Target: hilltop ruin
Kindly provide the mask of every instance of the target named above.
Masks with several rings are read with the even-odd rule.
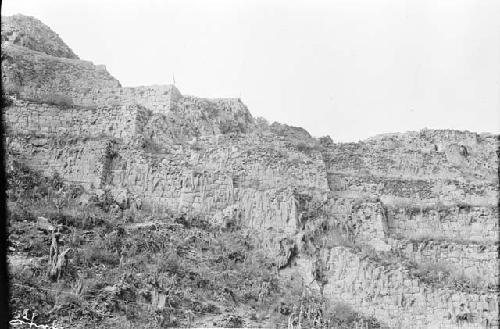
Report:
[[[464,131],[432,130],[384,135],[356,143],[335,143],[327,138],[315,139],[304,130],[279,124],[260,125],[240,99],[209,99],[185,96],[173,85],[124,87],[101,66],[79,59],[54,32],[34,18],[19,15],[2,19],[2,83],[11,103],[3,111],[9,162],[20,161],[48,176],[56,172],[67,182],[81,184],[88,194],[109,192],[122,209],[146,209],[156,214],[168,211],[200,215],[215,226],[226,227],[235,223],[251,230],[262,250],[275,259],[280,275],[297,277],[332,302],[342,301],[364,316],[374,318],[383,326],[391,328],[491,328],[498,326],[498,136]]]

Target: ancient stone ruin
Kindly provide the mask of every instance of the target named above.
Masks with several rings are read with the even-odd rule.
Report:
[[[79,59],[57,35],[41,22],[31,17],[17,16],[2,18],[2,80],[5,91],[12,102],[3,112],[9,160],[16,159],[48,175],[58,172],[65,181],[81,184],[88,191],[107,191],[128,208],[149,209],[153,212],[174,211],[201,215],[213,224],[223,227],[235,222],[256,232],[261,247],[276,259],[282,276],[300,274],[303,281],[333,302],[341,300],[364,316],[373,317],[387,328],[493,328],[498,326],[498,136],[465,131],[430,130],[382,135],[356,143],[334,143],[328,138],[315,139],[302,129],[280,124],[260,125],[240,99],[209,99],[185,96],[174,85],[124,87],[101,66]]]

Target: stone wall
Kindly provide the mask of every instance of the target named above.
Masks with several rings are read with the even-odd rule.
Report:
[[[173,104],[182,97],[179,91],[172,85],[121,88],[119,81],[112,77],[102,65],[95,65],[90,62],[81,60],[56,57],[32,51],[25,48],[9,44],[5,44],[3,48],[6,58],[2,62],[2,77],[7,93],[17,95],[20,99],[35,100],[39,102],[56,100],[65,97],[67,103],[88,107],[126,105],[140,105],[149,109],[155,113],[166,113],[172,108]]]
[[[156,156],[154,160],[144,153],[128,148],[121,149],[118,156],[112,164],[113,184],[118,187],[126,187],[145,200],[158,205],[167,205],[172,208],[183,208],[201,211],[208,214],[214,214],[210,209],[223,209],[240,198],[248,198],[248,193],[254,194],[270,190],[288,189],[293,186],[300,188],[319,188],[326,189],[326,176],[321,168],[323,164],[319,152],[313,160],[300,152],[291,152],[278,143],[266,145],[271,136],[266,137],[251,135],[237,137],[229,135],[218,135],[199,139],[195,148],[191,146],[181,147],[167,154]]]
[[[102,186],[103,179],[106,175],[106,164],[113,143],[108,139],[92,139],[78,138],[74,139],[51,137],[10,136],[6,138],[6,144],[11,156],[15,156],[19,158],[31,167],[44,173],[49,176],[54,173],[58,173],[67,181],[81,184],[87,188],[93,187],[97,188]]]
[[[112,134],[91,136],[106,130],[114,122],[100,122],[104,128],[99,125],[86,127],[85,118],[92,121],[103,117],[93,110],[59,110],[51,106],[30,108],[30,104],[18,102],[18,106],[27,104],[29,113],[39,113],[41,117],[36,123],[25,123],[25,111],[12,106],[7,113],[10,134],[7,140],[9,150],[26,161],[31,166],[49,174],[57,171],[68,181],[114,189],[125,189],[143,204],[157,211],[170,210],[203,214],[218,224],[225,225],[231,221],[254,229],[282,231],[281,236],[294,233],[297,227],[298,211],[297,193],[314,189],[325,191],[327,187],[326,176],[320,154],[306,155],[296,150],[290,150],[285,144],[274,141],[272,136],[243,136],[221,135],[208,137],[199,140],[201,149],[193,149],[190,145],[181,146],[170,153],[152,154],[131,145],[113,143],[109,138]],[[74,125],[73,135],[61,135],[62,131],[50,128],[54,121],[69,128]],[[117,124],[135,122],[125,115],[115,119]],[[33,135],[28,134],[41,127],[48,127]],[[118,129],[112,129],[116,136],[123,136]],[[114,112],[102,110],[111,117]],[[83,132],[91,134],[83,138]]]
[[[185,212],[202,215],[216,225],[228,227],[235,225],[251,230],[269,254],[276,257],[277,264],[281,265],[287,263],[294,236],[299,225],[300,207],[299,194],[319,192],[319,196],[327,191],[326,171],[319,152],[307,155],[268,135],[251,134],[238,136],[229,134],[208,136],[198,139],[196,148],[186,145],[171,149],[167,154],[151,154],[127,147],[119,148],[109,167],[109,188],[119,190],[126,190],[145,206],[152,208],[154,212],[169,210]]]
[[[398,236],[403,236],[409,238],[417,238],[438,239],[447,238],[456,240],[475,241],[490,243],[498,240],[498,207],[465,207],[455,206],[442,209],[422,209],[388,208],[388,223],[389,233]]]
[[[416,206],[430,206],[435,204],[452,205],[459,203],[463,204],[485,206],[493,206],[497,204],[498,196],[498,184],[487,182],[468,183],[456,180],[432,179],[421,180],[417,179],[406,179],[377,176],[368,175],[368,176],[330,172],[328,175],[329,186],[332,191],[336,191],[345,196],[350,194],[354,197],[371,197],[375,196],[382,200],[386,205],[395,206],[406,204]]]
[[[456,131],[426,130],[401,134],[388,134],[357,143],[334,144],[330,139],[314,140],[305,129],[277,123],[258,125],[240,99],[206,99],[183,95],[172,85],[125,88],[101,66],[79,60],[54,34],[44,33],[47,43],[42,45],[10,27],[2,31],[2,78],[8,94],[15,95],[14,104],[5,110],[6,144],[10,155],[49,175],[57,171],[65,180],[112,191],[113,195],[125,195],[130,201],[121,206],[148,207],[154,212],[177,211],[204,216],[214,224],[226,227],[237,226],[256,238],[281,271],[297,266],[306,285],[317,287],[329,300],[346,302],[365,315],[371,316],[393,328],[426,328],[491,327],[498,324],[498,287],[491,286],[498,278],[498,244],[498,217],[497,136]],[[444,268],[448,274],[463,274],[465,278],[480,278],[490,290],[480,285],[464,286],[465,280],[440,281],[422,271],[427,266]]]
[[[455,328],[459,327],[476,328],[495,328],[498,324],[498,297],[496,293],[485,291],[464,291],[423,281],[412,275],[411,271],[398,264],[382,264],[355,252],[351,249],[343,247],[337,247],[323,252],[322,259],[326,265],[328,281],[323,289],[323,294],[332,300],[340,300],[349,304],[365,315],[375,317],[393,328]]]
[[[341,231],[351,243],[361,245],[367,245],[378,250],[383,251],[390,249],[386,242],[387,232],[387,225],[383,205],[379,202],[364,200],[365,201],[346,198],[342,198],[329,194],[322,210],[322,215],[329,228],[334,228],[338,231]]]
[[[495,323],[494,306],[490,305],[494,294],[477,290],[464,291],[451,287],[443,287],[417,278],[407,270],[366,258],[355,249],[338,246],[346,243],[362,249],[398,254],[418,264],[452,263],[458,255],[466,277],[477,275],[490,283],[498,277],[489,273],[497,262],[492,245],[484,244],[495,240],[498,228],[496,208],[463,206],[418,208],[388,207],[369,192],[367,197],[350,198],[340,194],[347,190],[329,191],[331,184],[323,154],[313,147],[305,148],[282,132],[236,133],[220,134],[216,123],[209,129],[210,120],[230,119],[237,104],[227,104],[228,117],[224,117],[224,105],[202,108],[205,101],[193,102],[185,111],[200,105],[193,131],[204,131],[206,135],[199,135],[193,141],[176,144],[168,143],[167,149],[161,152],[151,151],[126,142],[141,137],[157,141],[167,140],[169,132],[150,135],[153,120],[163,120],[167,128],[172,124],[168,119],[185,116],[182,109],[176,108],[169,114],[154,114],[139,106],[114,106],[92,109],[59,107],[16,100],[6,112],[6,122],[9,129],[8,148],[32,166],[50,174],[57,170],[66,180],[122,192],[157,212],[167,210],[202,214],[215,224],[223,226],[240,225],[257,235],[262,248],[275,258],[278,266],[288,266],[295,247],[305,252],[314,237],[306,232],[317,229],[328,237],[320,251],[327,269],[328,283],[323,287],[325,296],[334,300],[339,297],[367,316],[374,316],[392,327],[414,325],[423,328],[435,326],[449,329],[464,319],[477,324]],[[405,195],[404,185],[399,185],[399,180],[389,180],[383,186],[385,193]],[[406,238],[425,237],[412,250]],[[476,244],[452,242],[448,239],[482,241]],[[204,123],[201,114],[214,115]],[[438,249],[435,240],[439,238],[445,240]],[[340,234],[340,240],[334,241],[334,234]],[[328,250],[333,251],[329,257],[324,256]],[[427,181],[421,181],[424,192]],[[416,188],[409,182],[408,189]],[[122,139],[114,142],[111,137]],[[394,279],[401,272],[402,278]]]
[[[187,96],[183,97],[174,85],[159,85],[122,88],[118,80],[112,77],[102,65],[95,65],[90,62],[76,59],[56,57],[39,52],[35,52],[27,48],[9,43],[5,43],[1,46],[5,58],[2,61],[2,79],[7,94],[16,95],[19,99],[32,100],[38,102],[59,102],[64,105],[75,105],[87,107],[127,105],[139,105],[159,114],[167,114],[174,109],[178,119],[191,120],[201,117],[208,119],[218,119],[225,124],[216,126],[221,129],[216,131],[211,130],[199,132],[203,134],[225,133],[229,131],[237,131],[248,130],[248,124],[254,122],[246,106],[238,99],[204,99]]]
[[[83,105],[92,105],[77,100],[81,99],[92,98],[98,99],[103,90],[115,89],[120,87],[120,83],[105,70],[99,68],[90,62],[81,60],[56,57],[33,51],[23,47],[9,44],[2,44],[2,52],[5,58],[2,62],[2,80],[7,92],[16,94],[22,98],[43,100],[53,95],[63,95],[72,99],[74,104]],[[106,103],[109,105],[114,103]]]
[[[469,275],[475,273],[490,281],[496,277],[486,273],[497,263],[490,247],[486,247],[483,259],[480,251],[471,246],[466,249],[453,249],[421,247],[411,250],[401,237],[427,234],[430,240],[439,238],[493,241],[497,229],[495,209],[490,207],[447,208],[443,210],[428,209],[417,212],[413,209],[385,207],[382,201],[359,198],[347,198],[329,191],[326,166],[322,153],[314,149],[303,149],[283,136],[270,132],[247,134],[215,134],[198,137],[195,142],[169,146],[168,151],[153,153],[130,144],[113,142],[106,136],[97,136],[111,127],[115,137],[124,138],[123,133],[134,131],[128,138],[141,135],[155,116],[139,107],[129,106],[89,109],[76,108],[72,109],[16,101],[6,113],[9,128],[8,149],[25,159],[28,164],[47,173],[58,171],[66,180],[114,190],[122,190],[155,211],[170,210],[202,214],[219,226],[241,225],[257,233],[262,245],[281,267],[289,263],[292,250],[310,228],[327,222],[325,234],[333,234],[333,228],[346,236],[346,241],[356,246],[371,248],[383,253],[395,251],[418,263],[450,261],[459,253],[464,256],[461,262]],[[495,319],[491,314],[495,309],[491,304],[492,294],[479,291],[463,291],[447,287],[440,287],[417,280],[403,269],[384,265],[366,259],[354,249],[330,245],[319,252],[334,251],[323,262],[329,266],[328,283],[324,287],[325,296],[332,299],[339,298],[352,304],[358,311],[382,320],[392,326],[415,324],[422,328],[437,325],[449,329],[467,317],[474,323],[494,323]],[[64,135],[62,130],[53,129],[56,125],[74,127],[73,133],[95,135],[85,138],[77,138]],[[39,135],[26,136],[39,128]],[[487,307],[486,312],[477,311],[482,306]],[[464,306],[454,303],[459,297]],[[403,279],[393,279],[402,272]],[[379,275],[377,271],[390,274]]]
[[[434,179],[458,180],[464,182],[490,182],[498,184],[498,179],[495,175],[498,163],[496,152],[498,143],[493,135],[479,135],[474,133],[442,130],[424,130],[420,132],[386,135],[358,143],[344,143],[331,145],[325,153],[325,159],[327,163],[329,172],[364,176],[371,175],[379,177],[428,180],[426,179]],[[465,138],[463,142],[459,142],[461,137]]]
[[[83,137],[108,136],[118,138],[127,141],[137,138],[137,135],[141,133],[142,129],[150,114],[148,110],[137,106],[104,106],[90,109],[86,108],[76,108],[72,107],[64,108],[55,105],[41,104],[19,100],[15,100],[13,105],[5,109],[4,114],[4,120],[9,134],[38,134],[61,135],[70,135]]]
[[[457,277],[464,277],[478,285],[491,286],[497,285],[499,281],[498,262],[498,245],[494,244],[461,243],[445,240],[409,240],[389,239],[392,249],[412,261],[425,266],[437,266],[442,269],[451,273]]]
[[[175,86],[171,85],[156,85],[152,86],[130,87],[122,88],[118,86],[113,86],[101,88],[85,88],[82,93],[79,92],[71,95],[74,104],[85,106],[127,105],[138,105],[148,109],[154,113],[166,113],[171,110],[174,105],[182,96]]]
[[[475,328],[496,327],[498,307],[498,244],[498,179],[494,172],[498,165],[496,136],[466,132],[425,130],[403,134],[389,134],[358,143],[338,144],[324,143],[323,155],[328,173],[328,184],[331,192],[329,199],[330,206],[325,215],[331,223],[339,223],[349,239],[338,239],[338,228],[333,225],[323,227],[328,230],[316,238],[316,244],[321,245],[322,260],[328,270],[325,274],[329,281],[323,287],[324,295],[334,301],[339,300],[350,303],[353,307],[368,316],[373,316],[392,328],[447,328],[466,327]],[[302,276],[316,282],[313,272],[318,270],[312,255],[312,260],[297,260],[306,267]],[[448,278],[446,284],[433,277],[433,272]]]
[[[169,112],[163,113],[155,113],[144,129],[144,134],[154,142],[159,145],[165,145],[172,144],[176,142],[185,141],[193,142],[192,147],[196,148],[196,139],[214,135],[243,133],[244,134],[250,132],[254,126],[253,119],[245,105],[240,101],[222,100],[214,101],[206,99],[199,99],[191,97],[182,97],[175,102]]]
[[[171,110],[174,105],[182,96],[177,88],[172,85],[163,85],[159,86],[154,86],[128,87],[112,92],[118,98],[113,102],[126,103],[136,103],[145,107],[155,113],[166,113]]]

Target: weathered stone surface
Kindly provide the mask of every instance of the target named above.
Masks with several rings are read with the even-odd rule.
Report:
[[[335,144],[325,153],[329,173],[341,173],[365,176],[370,175],[378,177],[428,180],[426,179],[457,180],[461,182],[499,183],[496,173],[497,167],[497,157],[495,153],[497,149],[497,143],[496,136],[484,134],[480,135],[475,133],[450,130],[423,130],[418,132],[410,132],[402,134],[389,134],[373,138],[363,142]]]
[[[5,86],[6,93],[17,95],[22,98],[44,101],[49,100],[54,96],[68,96],[74,104],[83,105],[90,105],[103,104],[97,99],[104,90],[119,88],[121,84],[104,69],[98,67],[87,61],[57,57],[34,51],[27,48],[7,43],[2,43],[2,80]],[[108,102],[108,105],[114,103]]]
[[[33,168],[41,171],[48,175],[58,172],[65,179],[71,182],[79,183],[89,188],[102,186],[106,172],[106,164],[110,155],[110,150],[113,142],[108,139],[82,139],[48,138],[44,139],[44,143],[38,143],[39,139],[34,139],[29,136],[6,137],[6,144],[11,155],[18,157]]]
[[[176,211],[202,215],[216,225],[241,227],[257,237],[282,272],[293,266],[299,269],[305,282],[333,301],[340,299],[367,316],[373,316],[394,328],[419,328],[492,327],[498,323],[498,287],[491,287],[498,278],[498,217],[497,136],[449,130],[431,130],[379,136],[360,143],[336,144],[326,137],[316,141],[304,129],[276,123],[270,125],[254,119],[240,99],[204,99],[183,95],[172,85],[125,88],[104,69],[65,53],[57,39],[52,46],[37,48],[34,41],[3,42],[2,79],[9,94],[16,96],[11,106],[4,111],[7,133],[5,137],[10,158],[18,158],[49,175],[56,171],[66,180],[83,184],[88,192],[103,197],[107,190],[122,208],[148,208],[155,212]],[[425,275],[422,268],[438,264],[449,277],[455,275],[485,283],[464,288],[462,277],[456,280],[456,286]],[[70,98],[47,97],[64,95]]]
[[[2,16],[1,37],[1,41],[10,43],[30,49],[35,51],[44,53],[52,56],[73,59],[79,59],[73,52],[63,41],[57,34],[39,20],[33,17],[17,14],[19,15],[7,16]]]
[[[336,247],[325,253],[324,260],[328,265],[328,274],[329,280],[324,289],[324,294],[333,299],[339,299],[350,304],[367,315],[373,315],[395,328],[455,328],[468,324],[474,327],[495,327],[498,323],[498,295],[493,292],[482,291],[474,292],[461,291],[447,287],[436,287],[413,277],[405,268],[391,265],[382,265],[372,261],[343,247]],[[462,316],[467,313],[474,314],[475,319],[463,320]],[[485,303],[478,307],[478,301]],[[482,308],[487,304],[493,307]]]
[[[495,286],[498,282],[499,278],[498,267],[498,245],[494,244],[457,242],[445,240],[411,240],[389,239],[392,248],[414,262],[426,265],[434,266],[438,266],[451,272],[456,276],[462,276],[478,284]]]
[[[84,137],[90,137],[107,136],[119,138],[125,141],[135,138],[141,132],[146,120],[150,115],[149,111],[136,105],[106,106],[91,109],[83,108],[63,108],[53,105],[32,103],[20,100],[16,100],[13,105],[6,110],[4,116],[4,121],[12,134],[30,135],[28,134],[64,135]]]
[[[457,205],[453,207],[424,209],[389,208],[388,213],[388,224],[390,233],[411,238],[447,238],[459,240],[478,241],[487,242],[491,243],[498,240],[498,208],[494,207],[462,207]]]
[[[94,109],[59,107],[16,100],[5,116],[8,129],[7,143],[10,151],[25,159],[27,163],[49,174],[56,171],[69,181],[111,190],[114,197],[126,207],[135,202],[158,211],[166,209],[203,214],[214,223],[224,226],[242,225],[258,232],[262,248],[266,248],[280,266],[290,266],[293,248],[306,251],[311,242],[302,242],[305,232],[325,223],[326,235],[340,233],[341,241],[331,236],[334,245],[347,241],[353,245],[366,246],[384,253],[399,253],[421,265],[431,262],[457,263],[465,269],[464,275],[470,277],[478,276],[491,284],[499,275],[490,273],[498,263],[491,245],[484,250],[472,245],[459,249],[459,244],[445,241],[438,247],[409,248],[410,243],[401,238],[458,239],[469,241],[494,241],[498,229],[496,208],[489,206],[456,206],[434,209],[430,206],[419,209],[387,206],[377,195],[351,195],[344,190],[333,189],[324,152],[298,144],[291,137],[271,131],[255,133],[232,130],[223,135],[220,130],[203,128],[203,135],[191,126],[195,140],[182,141],[183,130],[169,135],[167,115],[160,115],[166,127],[151,135],[151,127],[159,116],[140,106],[128,105],[101,107]],[[390,276],[377,274],[382,265],[373,260],[367,263],[353,249],[338,246],[339,250],[324,263],[331,267],[326,273],[327,284],[322,287],[325,296],[349,302],[359,311],[394,326],[411,324],[419,328],[453,328],[467,312],[476,314],[473,321],[476,325],[496,323],[494,293],[473,292],[417,283],[401,269],[390,268]],[[132,141],[141,140],[163,142],[166,149],[156,154]],[[482,297],[493,301],[485,300],[487,313],[477,310],[477,301]],[[203,118],[192,119],[194,127],[204,127]],[[386,186],[393,189],[399,185],[390,179]],[[396,286],[392,279],[402,274]],[[341,264],[363,264],[351,268]],[[320,255],[333,250],[321,248]],[[451,298],[456,298],[458,302],[447,302]]]

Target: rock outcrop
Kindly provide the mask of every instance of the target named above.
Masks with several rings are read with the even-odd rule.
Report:
[[[33,17],[17,14],[19,15],[7,16],[2,16],[1,37],[2,43],[12,44],[24,47],[34,51],[57,57],[72,59],[79,59],[73,52],[53,30],[39,20]]]
[[[4,112],[9,154],[46,173],[58,172],[67,181],[80,183],[89,189],[110,190],[124,207],[143,207],[155,212],[168,210],[200,214],[216,225],[227,227],[237,224],[257,235],[261,246],[272,255],[281,271],[297,271],[306,283],[333,301],[341,299],[362,314],[372,317],[391,328],[455,328],[459,325],[486,328],[498,325],[498,155],[498,136],[450,130],[429,130],[380,136],[358,143],[336,144],[328,138],[314,139],[304,129],[276,123],[268,126],[257,123],[240,99],[205,99],[182,95],[175,86],[124,87],[103,68],[78,59],[56,35],[36,20],[14,18],[7,18],[9,28],[2,32],[2,80],[13,102]]]

